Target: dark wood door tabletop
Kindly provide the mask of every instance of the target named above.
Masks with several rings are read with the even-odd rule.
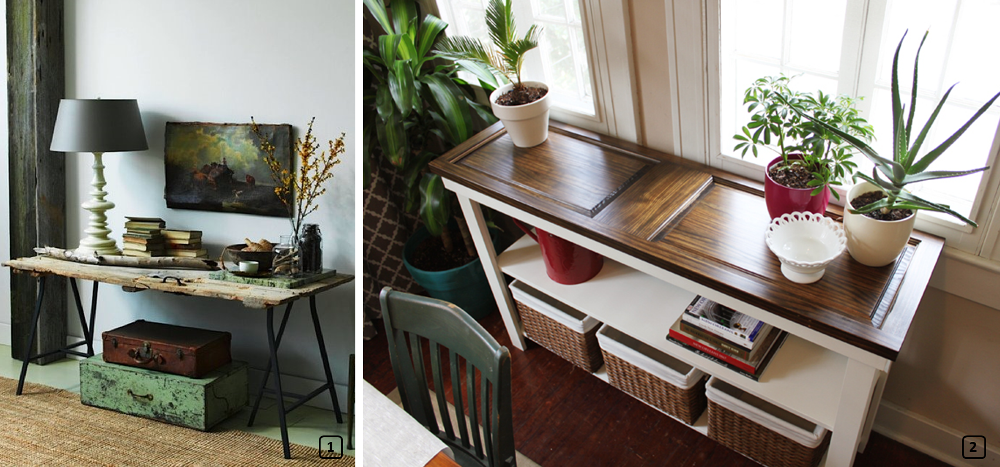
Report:
[[[668,154],[553,121],[547,141],[533,148],[516,148],[499,122],[432,162],[432,171],[451,181],[667,271],[887,359],[895,360],[943,246],[943,239],[915,230],[905,251],[895,263],[881,268],[866,267],[852,259],[846,252],[829,265],[822,280],[812,284],[796,284],[782,277],[779,260],[767,247],[763,237],[770,220],[763,197],[762,183]],[[832,204],[826,215],[840,221],[842,210]]]

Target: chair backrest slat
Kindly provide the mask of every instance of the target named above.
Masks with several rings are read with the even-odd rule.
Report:
[[[390,359],[404,409],[452,448],[459,460],[474,461],[484,466],[513,465],[515,461],[512,416],[509,352],[481,326],[459,308],[446,302],[394,291],[385,287],[380,297],[389,345]],[[449,378],[445,373],[450,373],[450,389],[455,418],[453,424],[448,408],[447,385]],[[433,383],[438,410],[435,415],[428,384]],[[449,353],[447,365],[442,360],[445,347]],[[424,339],[430,356],[425,358]],[[429,378],[425,360],[430,360]],[[436,415],[444,426],[439,429]]]
[[[466,376],[466,380],[469,416],[472,436],[476,455],[480,457],[484,457],[482,441],[480,434],[478,417],[477,416],[475,390],[475,367],[469,362],[467,362]]]
[[[462,396],[460,380],[460,367],[459,356],[455,351],[450,351],[449,357],[450,359],[452,379],[452,386],[454,405],[456,412],[456,420],[458,424],[462,447],[469,448],[471,444],[468,431],[466,428],[466,418],[464,415],[464,407],[462,401]]]
[[[446,436],[450,439],[455,439],[453,426],[450,417],[444,393],[444,381],[441,369],[441,347],[436,341],[430,341],[430,351],[432,374],[439,413],[441,418],[444,431]]]

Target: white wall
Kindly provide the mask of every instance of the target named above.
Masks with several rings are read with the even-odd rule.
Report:
[[[314,133],[323,146],[342,132],[348,133],[346,150],[318,210],[306,219],[319,225],[323,233],[324,266],[355,274],[355,147],[354,135],[355,1],[303,0],[292,2],[220,0],[209,2],[194,0],[164,0],[137,2],[122,0],[83,0],[65,3],[67,98],[138,98],[150,149],[143,152],[105,155],[108,198],[118,205],[108,213],[112,235],[121,238],[125,215],[163,217],[170,227],[202,230],[211,255],[218,255],[223,245],[242,242],[243,237],[275,239],[290,231],[288,219],[202,211],[167,209],[163,198],[164,176],[164,133],[166,121],[243,123],[253,117],[259,122],[293,124],[295,134],[301,137],[310,118],[315,116]],[[233,332],[233,358],[248,361],[252,367],[262,370],[267,360],[265,312],[222,301],[146,292],[131,295],[111,286],[101,287],[96,334],[141,319]],[[346,401],[348,355],[354,351],[355,282],[320,295],[317,303],[342,408]],[[281,372],[290,376],[284,387],[304,394],[316,386],[304,380],[324,380],[306,301],[295,306],[281,349]],[[67,155],[67,242],[73,248],[83,235],[87,213],[77,207],[89,197],[92,157]],[[70,334],[81,336],[74,311],[70,310]],[[318,397],[314,404],[330,407],[330,398]],[[92,287],[86,283],[81,289],[86,304]],[[252,371],[251,387],[259,375]]]

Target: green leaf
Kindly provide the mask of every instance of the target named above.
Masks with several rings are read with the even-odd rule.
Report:
[[[415,2],[411,0],[391,0],[391,7],[393,14],[393,25],[397,34],[410,35],[411,22],[416,16]]]
[[[426,15],[420,28],[419,40],[416,42],[418,57],[426,57],[431,51],[434,44],[441,32],[448,28],[448,23],[432,15]]]
[[[430,162],[439,155],[425,150],[415,156],[408,165],[408,169],[403,174],[406,193],[404,210],[407,212],[413,212],[416,208],[420,199],[419,188],[420,190],[420,182],[425,169]]]
[[[465,70],[471,73],[481,81],[485,83],[489,86],[495,89],[499,86],[493,73],[490,68],[483,64],[473,60],[459,60],[455,62]]]
[[[471,111],[460,89],[447,76],[440,74],[433,74],[422,77],[423,82],[427,85],[440,112],[440,116],[446,125],[448,133],[450,137],[449,142],[453,145],[457,145],[474,135]]]
[[[420,183],[420,200],[419,214],[425,225],[429,233],[434,236],[440,236],[446,227],[450,217],[450,204],[447,192],[444,187],[443,181],[440,176],[430,173],[426,173],[423,177]]]
[[[898,197],[904,200],[909,205],[916,209],[930,210],[948,214],[961,220],[968,225],[978,228],[978,224],[959,213],[949,208],[948,206],[931,202],[918,197],[909,192],[901,192]]]
[[[902,106],[900,96],[898,74],[898,60],[900,51],[908,31],[905,31],[897,47],[892,61],[891,88],[892,120],[893,126],[893,148],[910,146],[907,144],[900,144],[903,142],[899,138],[903,130],[898,127],[902,121]],[[917,89],[914,87],[914,94]]]
[[[407,35],[402,35],[399,44],[399,48],[398,53],[401,60],[414,60],[418,58],[417,51],[412,38]]]
[[[401,118],[404,119],[408,117],[413,106],[414,102],[413,98],[415,91],[414,86],[414,79],[409,60],[397,60],[394,64],[394,70],[389,76],[389,89],[395,103],[401,114]]]
[[[408,142],[401,118],[398,113],[394,111],[389,117],[381,121],[376,121],[376,127],[379,144],[384,154],[395,167],[404,167],[407,161],[407,156],[409,152]]]
[[[382,0],[363,0],[364,4],[375,19],[386,33],[390,33],[394,32],[390,18],[389,18],[385,7]]]
[[[903,182],[907,184],[930,180],[963,176],[987,170],[990,167],[983,167],[978,169],[963,171],[937,171],[921,172],[904,177]]]
[[[983,105],[972,117],[969,121],[962,126],[959,130],[933,150],[918,161],[911,167],[911,173],[918,173],[923,171],[958,139],[978,118],[986,112],[993,103],[1000,97],[999,92]]]
[[[400,41],[402,37],[401,35],[384,35],[378,37],[380,55],[381,55],[384,66],[391,68],[396,59]]]
[[[394,111],[393,103],[393,99],[388,85],[378,85],[376,92],[376,109],[379,116],[382,120],[388,120]]]

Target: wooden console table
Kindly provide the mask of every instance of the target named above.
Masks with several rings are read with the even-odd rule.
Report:
[[[329,390],[338,423],[343,423],[315,302],[315,295],[351,281],[352,275],[340,274],[294,289],[286,289],[240,284],[208,279],[209,271],[146,269],[84,264],[37,256],[11,260],[3,264],[18,273],[29,273],[38,278],[38,294],[32,321],[32,332],[22,365],[16,394],[21,395],[29,361],[60,353],[88,357],[93,356],[94,323],[96,314],[99,283],[118,285],[128,292],[152,290],[183,295],[215,298],[242,302],[246,308],[266,309],[266,324],[269,352],[269,360],[247,426],[252,426],[264,392],[276,394],[284,457],[291,459],[286,420],[286,415],[309,400]],[[314,329],[327,382],[307,395],[290,394],[282,390],[277,353],[294,301],[308,297]],[[45,280],[50,274],[69,278],[84,335],[84,340],[56,350],[36,355],[30,354],[37,328],[45,287]],[[76,279],[93,280],[89,326],[85,316]],[[286,305],[278,332],[274,332],[273,307]],[[273,368],[275,390],[266,387]],[[297,401],[286,407],[284,397],[295,397]],[[86,352],[72,350],[86,345]]]
[[[524,332],[504,279],[505,273],[653,347],[834,432],[824,466],[851,466],[857,451],[864,449],[891,365],[899,351],[943,246],[942,239],[915,231],[906,250],[893,266],[870,268],[857,263],[846,252],[832,263],[821,281],[801,286],[782,277],[779,260],[765,246],[764,233],[769,221],[760,183],[657,151],[553,122],[547,142],[533,148],[516,148],[499,122],[433,162],[431,167],[458,196],[513,345],[524,349]],[[667,332],[696,294],[704,296],[787,331],[790,336],[757,382],[666,341]],[[547,278],[538,247],[524,238],[498,258],[488,238],[480,205],[495,209],[606,256],[605,266],[597,277],[579,285],[563,286]],[[705,433],[705,416],[692,427]],[[826,214],[840,221],[839,207]]]

